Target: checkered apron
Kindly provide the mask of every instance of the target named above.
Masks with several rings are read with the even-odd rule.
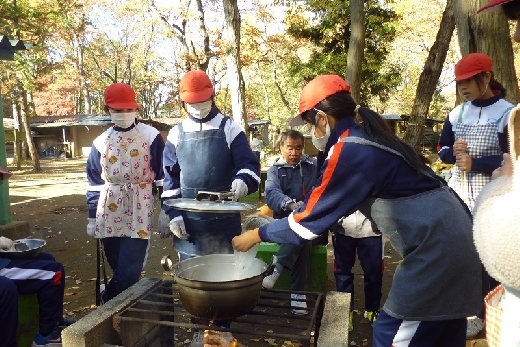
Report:
[[[151,156],[149,146],[146,140],[136,128],[125,132],[111,131],[105,142],[105,151],[101,153],[102,176],[106,183],[100,193],[100,197],[96,214],[95,238],[114,237],[127,237],[149,239],[153,230],[153,213],[154,201],[152,193],[152,185],[155,175],[150,165]]]
[[[498,135],[498,125],[503,117],[509,113],[510,109],[509,107],[495,123],[487,124],[468,125],[462,123],[464,109],[465,103],[460,109],[455,132],[455,139],[462,138],[468,145],[468,153],[472,158],[476,158],[484,156],[501,155],[503,154],[499,144]],[[477,172],[470,170],[465,173],[465,180],[462,172],[455,164],[451,170],[451,177],[448,182],[450,187],[463,199],[471,211],[476,198],[484,186],[491,180],[491,176],[485,173]]]

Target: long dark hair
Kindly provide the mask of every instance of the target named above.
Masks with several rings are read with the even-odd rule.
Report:
[[[357,114],[361,117],[360,124],[368,139],[372,141],[390,148],[400,153],[406,160],[411,165],[419,172],[425,170],[430,161],[415,149],[397,137],[383,118],[377,113],[368,108],[360,107]],[[356,114],[355,110],[357,105],[349,92],[339,92],[328,97],[316,105],[315,108],[339,120],[348,117],[354,118]],[[316,113],[315,109],[302,114],[302,119],[309,123],[316,124]]]
[[[509,20],[519,20],[520,18],[520,0],[514,0],[502,4],[501,6],[504,13]]]
[[[489,84],[489,88],[492,90],[496,90],[500,91],[502,98],[505,98],[507,91],[503,85],[494,78],[494,74],[491,70],[491,78]],[[480,89],[481,89],[485,88],[484,81],[484,77],[486,73],[487,72],[481,72],[473,77]]]

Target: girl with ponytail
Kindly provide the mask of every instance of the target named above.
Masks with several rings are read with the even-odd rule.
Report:
[[[304,204],[287,217],[248,231],[233,239],[233,248],[244,252],[260,241],[298,244],[326,233],[341,218],[359,209],[390,242],[403,259],[396,269],[388,297],[374,325],[373,334],[373,346],[395,346],[397,337],[402,344],[422,346],[466,346],[466,317],[478,313],[482,306],[480,262],[472,238],[472,224],[469,210],[456,194],[427,165],[426,159],[392,133],[382,118],[376,113],[366,108],[358,107],[350,94],[350,85],[338,75],[322,75],[309,82],[303,89],[300,97],[299,114],[289,122],[292,126],[305,125],[309,128],[315,146],[326,154],[317,183],[307,196]]]

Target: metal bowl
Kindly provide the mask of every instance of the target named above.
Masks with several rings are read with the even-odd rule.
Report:
[[[15,244],[15,248],[19,251],[12,252],[0,250],[0,258],[17,259],[30,259],[35,257],[41,252],[42,248],[46,245],[46,241],[39,239],[21,239],[17,240],[14,240]]]

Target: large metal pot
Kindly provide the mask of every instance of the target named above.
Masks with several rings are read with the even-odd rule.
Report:
[[[172,270],[172,274],[178,286],[179,295],[184,308],[193,316],[213,320],[229,320],[248,313],[256,306],[262,285],[262,279],[273,270],[274,264],[268,265],[260,259],[254,258],[246,269],[239,269],[235,262],[235,256],[231,254],[213,254],[188,259],[171,265],[171,259],[168,263],[169,255],[163,258],[163,266]]]

